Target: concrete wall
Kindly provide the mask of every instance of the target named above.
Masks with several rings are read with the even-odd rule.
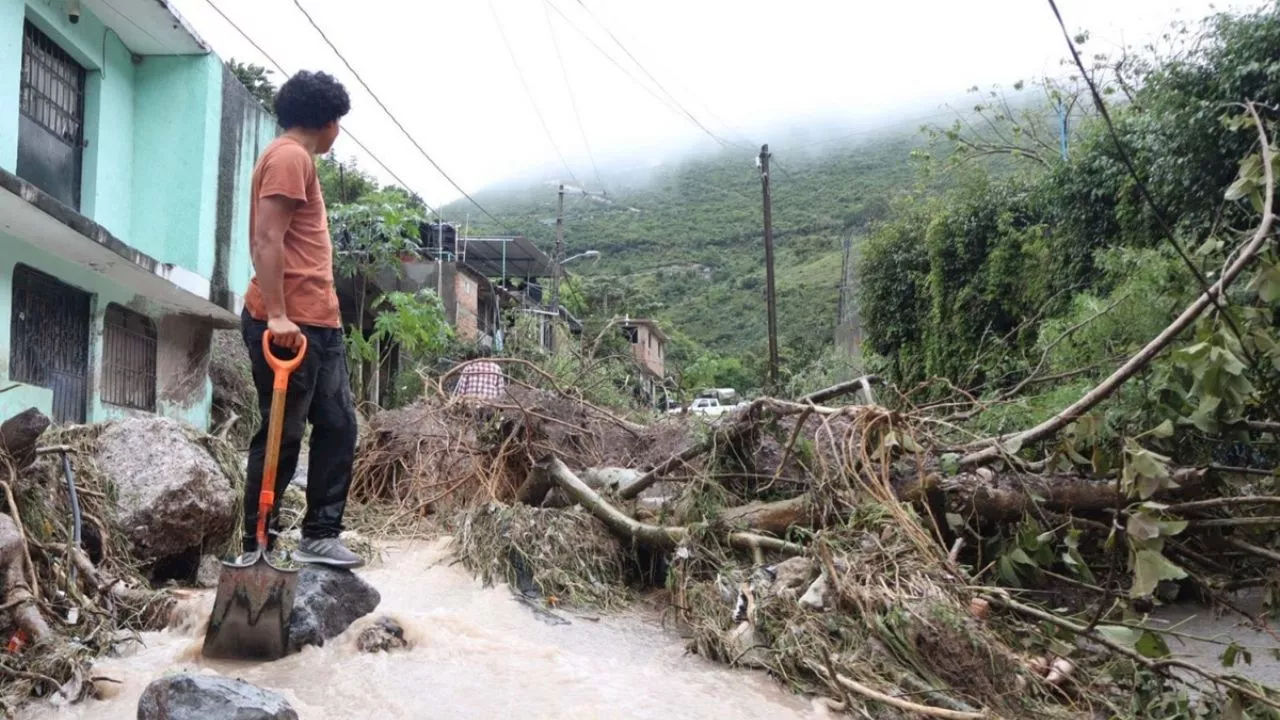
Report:
[[[456,306],[454,324],[456,336],[461,342],[475,342],[478,337],[478,302],[479,286],[474,278],[463,272],[459,272],[456,276],[455,288]]]
[[[665,355],[664,344],[652,331],[647,325],[634,325],[637,335],[637,342],[632,344],[632,352],[636,361],[647,368],[658,377],[665,377]]]
[[[215,229],[223,67],[215,55],[197,56],[150,56],[137,65],[132,193],[132,232],[121,239],[160,261],[181,266],[211,280],[215,261]]]
[[[81,212],[138,250],[160,261],[189,269],[207,280],[212,278],[215,261],[215,228],[224,66],[216,55],[135,57],[93,14],[85,12],[77,25],[67,21],[62,3],[33,0],[0,0],[0,167],[13,172],[16,168],[23,19],[29,19],[86,69],[85,122]]]
[[[24,19],[28,19],[56,42],[86,69],[85,108],[85,137],[89,141],[83,155],[81,212],[120,237],[128,237],[131,219],[134,130],[135,70],[131,54],[113,33],[91,14],[85,13],[76,25],[67,20],[61,3],[14,0],[0,0],[0,167],[13,172],[16,168],[18,137],[18,111]]]
[[[279,132],[275,117],[258,102],[230,71],[224,69],[221,80],[221,113],[218,164],[214,270],[212,280],[214,301],[232,311],[238,311],[252,274],[252,268],[248,244],[248,230],[252,171],[261,153]]]
[[[0,233],[0,299],[0,389],[14,388],[0,394],[0,420],[34,405],[47,414],[51,412],[52,392],[44,388],[15,384],[9,377],[9,345],[11,341],[12,301],[12,283],[14,268],[21,264],[37,269],[91,294],[91,305],[88,422],[99,422],[138,412],[102,403],[99,391],[103,360],[102,336],[105,310],[109,304],[115,303],[149,316],[157,325],[157,412],[203,428],[207,426],[212,397],[207,371],[210,331],[184,319],[159,315],[143,298],[136,296],[131,289],[85,267],[45,253],[37,245]]]

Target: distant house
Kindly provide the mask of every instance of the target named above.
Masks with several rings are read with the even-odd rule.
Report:
[[[668,338],[655,320],[634,319],[626,318],[621,325],[621,331],[631,344],[633,358],[644,374],[643,388],[648,400],[655,403],[660,399],[666,376],[665,371],[665,348]]]
[[[77,23],[69,20],[66,3],[43,0],[0,0],[0,420],[33,405],[60,422],[96,422],[131,413],[160,413],[206,428],[212,399],[208,368],[212,330],[237,327],[241,298],[250,277],[247,224],[249,176],[258,153],[277,133],[276,122],[164,0],[82,0]]]
[[[366,303],[372,303],[379,294],[392,291],[413,292],[428,288],[439,293],[447,318],[460,342],[486,344],[499,352],[513,340],[511,319],[520,315],[532,319],[536,336],[533,341],[545,348],[552,347],[551,335],[556,332],[581,333],[581,323],[562,306],[556,311],[549,307],[553,260],[523,236],[463,237],[453,224],[424,224],[420,229],[418,255],[402,257],[400,268],[384,269],[362,293],[357,290],[358,279],[339,280],[338,289],[345,323],[352,326],[356,321],[357,298],[363,293]],[[384,354],[387,360],[381,367],[369,369],[364,385],[369,390],[365,399],[376,403],[388,389],[401,361],[395,348]],[[371,333],[377,312],[370,306],[364,316],[365,331]]]

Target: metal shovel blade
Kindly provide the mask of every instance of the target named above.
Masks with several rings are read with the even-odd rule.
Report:
[[[289,626],[298,576],[297,572],[274,567],[259,550],[247,557],[244,562],[230,562],[224,561],[214,605],[202,651],[204,656],[212,658],[258,660],[274,660],[283,657],[288,649]]]

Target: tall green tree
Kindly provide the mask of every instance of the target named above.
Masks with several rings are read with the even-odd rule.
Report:
[[[232,58],[226,64],[228,68],[266,109],[273,112],[277,88],[269,77],[275,72],[258,65],[249,63],[242,63]]]

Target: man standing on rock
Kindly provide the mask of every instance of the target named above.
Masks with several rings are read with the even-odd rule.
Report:
[[[269,520],[269,550],[273,550],[278,532],[278,507],[296,469],[306,423],[312,424],[302,538],[294,560],[347,568],[359,567],[364,561],[338,540],[350,484],[358,424],[350,388],[340,311],[334,283],[331,240],[315,157],[328,152],[339,134],[339,122],[350,110],[350,98],[342,85],[329,74],[300,71],[279,89],[274,108],[285,133],[266,148],[253,171],[250,204],[250,247],[255,274],[245,296],[241,330],[250,356],[262,421],[250,444],[244,515],[244,550],[257,548],[253,532],[265,456],[273,374],[263,354],[262,336],[269,329],[279,357],[292,357],[306,336],[307,349],[303,364],[290,376],[276,486],[277,509]]]

